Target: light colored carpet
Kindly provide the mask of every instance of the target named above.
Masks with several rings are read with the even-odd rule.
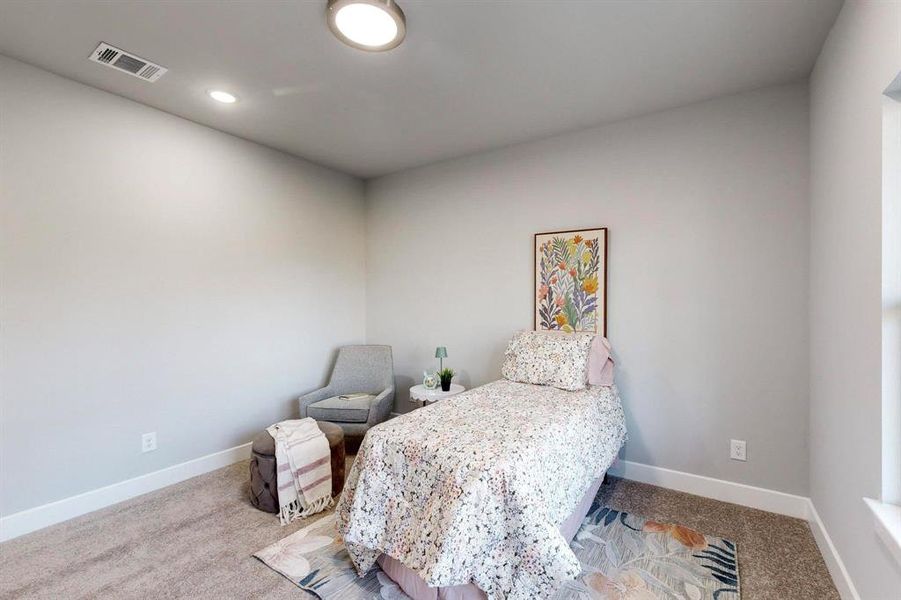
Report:
[[[182,483],[19,538],[0,545],[0,598],[250,598],[295,599],[310,597],[250,555],[312,522],[312,518],[281,528],[276,517],[256,510],[248,503],[248,462],[243,462]],[[839,599],[806,522],[628,481],[613,479],[601,489],[607,504],[663,522],[674,522],[735,541],[740,549],[739,567],[743,600],[782,598],[827,600]]]

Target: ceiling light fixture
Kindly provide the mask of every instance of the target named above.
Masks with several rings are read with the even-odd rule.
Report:
[[[355,48],[370,51],[386,51],[396,47],[404,40],[406,29],[404,13],[393,0],[329,0],[327,12],[329,28],[343,42]]]
[[[213,99],[219,102],[227,104],[231,104],[237,102],[237,97],[230,93],[224,91],[218,90],[210,90],[206,93]]]

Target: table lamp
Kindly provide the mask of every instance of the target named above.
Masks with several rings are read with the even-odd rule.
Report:
[[[443,370],[443,358],[446,358],[448,356],[446,347],[437,347],[435,353],[435,357],[440,359],[439,360],[440,365],[439,370]]]

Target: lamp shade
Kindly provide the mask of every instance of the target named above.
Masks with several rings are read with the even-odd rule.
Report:
[[[437,347],[435,353],[435,357],[438,358],[445,358],[448,356],[446,347]]]

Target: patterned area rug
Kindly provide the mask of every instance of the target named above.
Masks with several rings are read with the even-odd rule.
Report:
[[[705,535],[684,526],[654,522],[611,508],[594,505],[584,520],[571,545],[583,566],[581,578],[566,584],[555,596],[555,600],[586,598],[612,600],[700,599],[737,600],[740,596],[736,545],[728,540]]]
[[[341,538],[335,529],[335,513],[331,513],[305,528],[300,530],[258,552],[254,556],[301,588],[324,600],[351,600],[381,598],[387,600],[409,600],[408,596],[376,566],[363,578],[358,577]]]
[[[553,600],[589,599],[594,600],[647,600],[670,599],[699,600],[739,600],[740,594],[736,545],[728,540],[704,535],[686,527],[647,520],[615,509],[595,504],[585,519],[571,546],[583,565],[583,572],[579,579],[566,583]],[[325,600],[356,600],[361,599],[407,600],[408,596],[379,569],[375,568],[363,578],[357,577],[341,539],[335,531],[335,515],[331,514],[253,555],[301,588]]]

